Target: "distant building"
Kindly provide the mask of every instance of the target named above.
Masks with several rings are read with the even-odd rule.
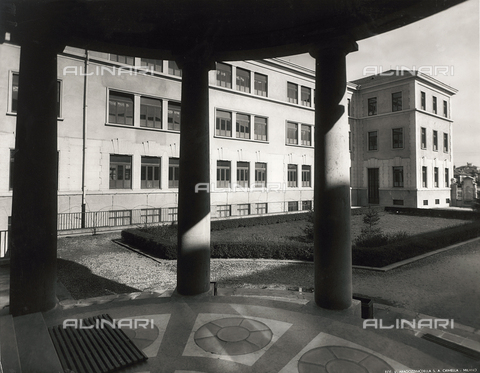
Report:
[[[429,76],[416,71],[391,71],[381,74],[367,77],[351,82],[348,87],[350,98],[351,154],[352,164],[351,172],[352,205],[378,204],[384,206],[400,206],[426,208],[450,206],[450,180],[453,176],[451,98],[457,90]]]
[[[459,182],[462,182],[465,177],[469,177],[473,178],[478,184],[479,179],[480,171],[477,167],[471,163],[467,163],[467,165],[463,166],[455,167],[454,170],[454,175],[455,179]]]

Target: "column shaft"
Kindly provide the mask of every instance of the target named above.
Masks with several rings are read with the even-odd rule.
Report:
[[[316,53],[316,98],[315,121],[315,180],[314,184],[315,236],[314,242],[315,278],[315,303],[321,307],[329,309],[345,309],[350,307],[352,298],[351,245],[350,234],[350,179],[349,175],[350,159],[348,144],[348,120],[346,110],[346,70],[345,53],[342,48],[333,47]]]
[[[56,305],[55,287],[56,283],[57,228],[57,54],[57,50],[46,43],[22,43],[21,49],[16,136],[14,162],[12,214],[12,235],[10,297],[10,309],[13,316],[48,310]]]
[[[209,106],[208,65],[196,60],[191,59],[182,66],[182,96],[181,119],[179,180],[178,228],[177,293],[184,295],[195,295],[207,292],[210,286],[210,193],[205,190],[205,186],[210,184]],[[195,187],[200,184],[204,186],[199,190]]]

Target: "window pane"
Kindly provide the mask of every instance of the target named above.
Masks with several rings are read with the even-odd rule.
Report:
[[[268,76],[256,73],[255,74],[254,88],[255,92],[254,93],[261,96],[267,96],[267,77]]]
[[[236,70],[237,75],[236,76],[236,88],[237,90],[245,92],[250,93],[250,71],[238,68]]]
[[[307,87],[301,87],[301,101],[302,105],[311,107],[311,89]]]
[[[297,103],[298,103],[298,85],[293,83],[287,82],[287,96],[288,102]]]
[[[232,66],[220,63],[219,63],[216,64],[217,76],[217,85],[220,86],[228,88],[232,88]]]

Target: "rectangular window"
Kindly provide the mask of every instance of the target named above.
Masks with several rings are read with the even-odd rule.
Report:
[[[267,181],[266,174],[267,165],[266,163],[262,163],[256,162],[255,165],[255,187],[266,187],[266,179]]]
[[[374,150],[372,151],[378,150],[378,131],[370,131],[372,132],[368,132],[368,150],[370,151]]]
[[[160,188],[160,158],[156,157],[141,157],[141,189],[156,189]]]
[[[236,71],[236,89],[240,91],[250,93],[250,71],[239,68],[237,68]]]
[[[438,150],[438,133],[435,129],[433,132],[433,150],[436,151]]]
[[[440,200],[439,199],[435,199],[435,204],[440,204]]]
[[[250,116],[245,114],[238,114],[237,112],[236,117],[236,134],[237,138],[243,138],[250,139]]]
[[[423,204],[424,206],[428,205],[428,200],[423,200]]]
[[[254,75],[254,94],[266,97],[267,95],[267,76],[262,74],[256,73]]]
[[[421,147],[422,149],[426,149],[427,147],[427,141],[426,128],[421,128]]]
[[[443,103],[443,113],[444,117],[448,117],[448,106],[447,101],[444,100]]]
[[[161,100],[143,97],[141,97],[140,118],[140,127],[156,128],[161,129],[162,127],[162,102]]]
[[[449,169],[447,168],[445,168],[445,187],[449,187]]]
[[[254,122],[254,139],[256,140],[267,141],[267,118],[259,117],[255,117]]]
[[[180,131],[181,117],[181,103],[169,102],[168,105],[168,130],[179,131]]]
[[[309,165],[302,165],[302,187],[311,187],[311,166]]]
[[[255,207],[256,209],[256,214],[266,214],[268,212],[267,209],[267,203],[256,203]]]
[[[376,115],[377,113],[377,98],[375,97],[368,99],[368,116]]]
[[[437,99],[434,95],[433,97],[433,113],[436,114],[437,114]]]
[[[402,92],[395,92],[397,93],[392,93],[392,112],[401,111],[402,109]]]
[[[118,210],[116,211],[110,211],[109,214],[109,226],[124,226],[131,225],[132,219],[132,211],[130,210]]]
[[[179,158],[170,158],[169,161],[169,188],[178,188],[179,184]]]
[[[312,202],[311,200],[309,201],[302,201],[302,210],[312,210]]]
[[[296,123],[291,122],[287,122],[287,144],[298,144],[298,124]]]
[[[241,204],[237,205],[237,214],[241,216],[250,215],[250,204]]]
[[[443,151],[446,153],[448,153],[448,147],[449,149],[448,142],[449,142],[448,139],[448,135],[449,134],[445,133],[443,135]]]
[[[396,149],[403,148],[403,128],[399,128],[395,129],[392,129],[393,148]]]
[[[110,157],[110,176],[109,189],[131,189],[131,173],[132,157],[127,155],[115,155],[111,154]]]
[[[289,102],[297,104],[298,102],[298,85],[293,83],[287,82],[287,96],[288,102]]]
[[[110,61],[112,61],[116,62],[130,65],[134,65],[134,57],[121,55],[114,54],[110,54]]]
[[[133,125],[134,105],[133,95],[117,92],[110,91],[109,98],[109,123],[118,124],[129,125]]]
[[[230,188],[231,177],[230,172],[231,174],[231,168],[230,161],[217,161],[217,187],[220,188]]]
[[[439,187],[439,171],[438,167],[434,167],[434,187]]]
[[[171,207],[169,208],[168,209],[168,221],[174,222],[178,221],[178,208],[176,207]]]
[[[216,115],[216,135],[219,136],[224,136],[231,137],[232,135],[232,113],[228,112],[217,110]]]
[[[393,200],[393,205],[404,205],[404,200],[394,199]]]
[[[393,167],[393,186],[396,187],[404,187],[403,172],[403,167],[399,166],[400,167]]]
[[[161,209],[159,208],[150,208],[146,209],[141,209],[140,214],[141,212],[141,224],[160,223],[161,221]]]
[[[297,165],[289,164],[288,167],[288,176],[287,174],[288,180],[288,187],[297,187]]]
[[[421,108],[422,110],[426,110],[426,96],[425,92],[422,91],[421,94]]]
[[[163,72],[163,60],[151,59],[141,58],[141,67],[146,68],[149,70],[152,70],[158,72]]]
[[[220,86],[228,88],[232,88],[232,66],[221,63],[217,63],[216,65],[217,79],[217,85]]]
[[[168,61],[168,73],[171,75],[182,77],[182,70],[180,69],[175,61]]]
[[[428,184],[427,183],[427,167],[423,166],[422,169],[422,187],[427,188]]]
[[[288,210],[289,212],[294,211],[298,211],[298,201],[289,201],[288,204]]]
[[[13,181],[14,163],[14,159],[15,151],[14,149],[10,149],[10,156],[9,181],[9,189],[12,190],[13,188]]]
[[[307,87],[303,87],[302,85],[301,90],[301,103],[304,107],[305,106],[311,107],[311,89]]]
[[[249,163],[247,162],[237,162],[237,184],[242,187],[249,187]]]
[[[231,205],[218,205],[217,208],[217,213],[219,217],[227,217],[231,216]]]
[[[312,138],[311,131],[311,126],[309,125],[303,125],[302,123],[301,128],[301,145],[311,146],[312,145],[311,138]]]

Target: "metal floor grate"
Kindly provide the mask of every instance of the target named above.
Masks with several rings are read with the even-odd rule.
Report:
[[[112,372],[139,362],[145,361],[148,358],[134,344],[121,329],[108,325],[114,322],[109,315],[105,314],[104,315],[83,319],[80,324],[85,328],[76,328],[72,326],[63,327],[63,325],[55,326],[49,328],[49,332],[61,363],[65,372],[86,373],[103,373]],[[102,328],[98,327],[100,325],[104,326]],[[84,327],[94,326],[91,328]]]

